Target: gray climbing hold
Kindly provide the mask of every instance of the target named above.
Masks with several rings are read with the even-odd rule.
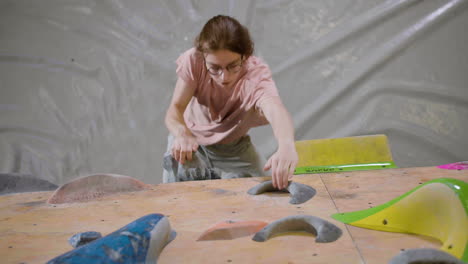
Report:
[[[260,231],[256,233],[252,239],[258,242],[263,242],[267,240],[273,236],[280,233],[296,231],[302,231],[310,233],[316,236],[315,242],[320,243],[327,243],[335,241],[342,235],[341,229],[329,222],[320,218],[308,215],[295,215],[279,219],[271,223],[265,227]]]
[[[80,246],[84,245],[90,242],[100,238],[102,237],[101,233],[93,231],[90,231],[86,232],[78,233],[69,238],[69,242],[72,247],[76,248]]]
[[[463,264],[464,262],[445,252],[437,249],[423,248],[417,249],[410,249],[402,251],[401,253],[394,257],[390,260],[389,264]]]
[[[307,185],[295,182],[290,182],[287,188],[281,191],[285,192],[289,192],[292,196],[289,202],[292,204],[300,204],[305,202],[312,198],[316,193],[315,189]],[[247,193],[252,195],[256,195],[267,192],[279,191],[273,186],[272,181],[266,181],[259,184],[249,189]]]
[[[47,181],[42,179],[36,178],[30,174],[10,173],[0,173],[0,195],[12,193],[28,192],[43,191],[48,191],[57,189],[58,186]]]

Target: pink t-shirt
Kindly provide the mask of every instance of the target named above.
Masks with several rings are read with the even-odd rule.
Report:
[[[178,67],[176,71],[179,77],[195,89],[194,96],[185,110],[184,117],[187,126],[197,139],[200,145],[225,144],[232,142],[247,134],[249,128],[269,124],[258,107],[268,99],[279,96],[268,65],[255,56],[250,56],[243,64],[238,80],[226,87],[218,85],[207,71],[204,64],[203,55],[193,47],[182,54],[176,61]]]

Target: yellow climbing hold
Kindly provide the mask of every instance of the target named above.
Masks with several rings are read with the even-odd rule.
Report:
[[[351,225],[370,229],[393,232],[409,233],[427,236],[437,239],[443,243],[441,250],[445,251],[464,261],[468,261],[468,183],[454,179],[437,179],[426,183],[399,197],[387,203],[365,210],[347,213],[339,213],[331,216],[335,219]]]

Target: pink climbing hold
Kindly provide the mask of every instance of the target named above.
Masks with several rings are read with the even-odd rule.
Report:
[[[144,190],[149,188],[150,186],[138,180],[128,176],[113,174],[96,174],[94,175],[84,176],[73,180],[59,187],[48,200],[49,204],[73,203],[78,202],[84,202],[89,201],[111,194]]]
[[[468,169],[468,161],[462,161],[460,162],[459,162],[448,164],[437,166],[438,168],[452,170],[464,170]]]

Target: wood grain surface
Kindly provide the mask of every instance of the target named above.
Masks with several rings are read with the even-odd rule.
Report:
[[[117,194],[84,203],[53,205],[45,203],[53,192],[36,192],[0,196],[0,257],[2,263],[43,263],[71,249],[67,241],[73,234],[86,231],[96,231],[106,235],[147,214],[160,213],[167,215],[173,228],[177,233],[177,238],[165,248],[160,256],[158,263],[354,263],[386,263],[403,249],[427,247],[440,248],[440,243],[430,238],[405,234],[383,232],[348,226],[330,218],[331,214],[364,209],[384,203],[429,180],[446,177],[468,181],[468,171],[445,170],[434,167],[424,167],[307,175],[296,175],[294,181],[309,185],[317,190],[317,195],[304,204],[295,205],[289,204],[289,193],[270,193],[254,196],[247,194],[247,190],[267,178],[252,178],[188,182],[154,185],[148,190],[137,192]],[[328,220],[343,230],[343,236],[333,243],[316,243],[313,235],[291,235],[277,236],[263,243],[252,241],[250,236],[230,240],[206,241],[195,241],[203,232],[214,224],[226,220],[243,221],[256,220],[269,222],[294,214],[308,214]]]

